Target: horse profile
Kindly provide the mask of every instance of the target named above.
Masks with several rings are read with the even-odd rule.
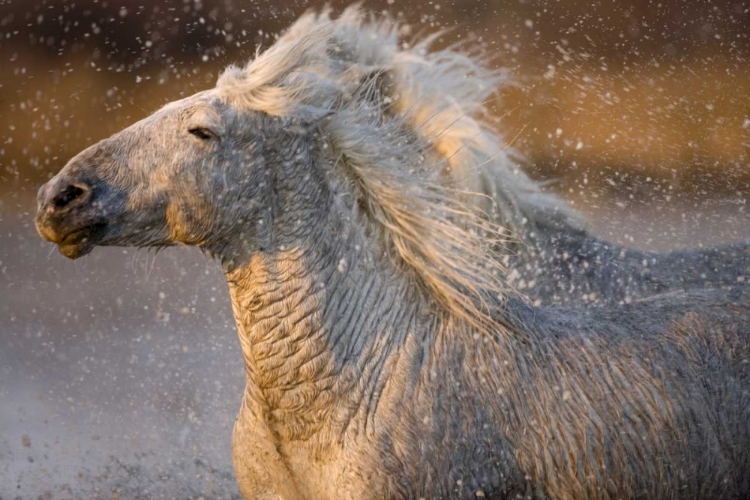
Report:
[[[522,175],[497,175],[495,138],[474,118],[496,76],[462,53],[448,50],[427,54],[425,44],[404,50],[390,21],[368,21],[354,8],[332,20],[327,13],[304,15],[276,44],[245,67],[227,69],[215,88],[178,101],[79,154],[39,191],[38,231],[70,258],[81,257],[98,245],[155,247],[177,244],[196,245],[221,261],[230,290],[246,371],[246,388],[233,436],[234,467],[243,497],[268,499],[409,498],[747,498],[750,494],[750,291],[741,288],[675,292],[615,307],[532,307],[507,284],[502,253],[509,232],[532,210],[551,216],[561,212]]]

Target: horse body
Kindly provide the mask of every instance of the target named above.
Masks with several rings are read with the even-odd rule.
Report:
[[[243,495],[252,498],[316,498],[476,498],[477,494],[490,498],[687,498],[741,498],[750,492],[744,472],[750,464],[750,425],[750,395],[749,292],[719,290],[662,296],[616,309],[532,308],[516,298],[495,305],[503,328],[513,335],[488,337],[436,311],[410,282],[375,255],[381,250],[332,210],[322,210],[333,215],[296,229],[293,249],[272,255],[256,254],[247,265],[232,269],[227,274],[248,376],[247,387],[234,435],[234,461]],[[304,212],[335,204],[331,194],[322,189],[296,201]],[[279,193],[292,193],[283,179],[298,179],[302,171],[317,171],[307,163],[282,168]],[[289,221],[279,220],[279,227],[290,227]]]
[[[428,60],[419,51],[399,52],[392,24],[366,24],[354,9],[337,20],[309,14],[246,69],[228,69],[214,89],[171,104],[146,119],[81,153],[40,190],[37,228],[67,256],[77,259],[97,245],[162,246],[192,244],[221,259],[230,290],[248,382],[233,437],[235,472],[246,498],[318,499],[337,498],[745,498],[749,497],[750,431],[748,290],[737,289],[664,294],[617,308],[531,307],[508,286],[499,252],[508,233],[496,221],[516,232],[525,219],[535,227],[554,220],[548,201],[522,175],[483,185],[474,168],[496,157],[495,137],[472,119],[448,133],[446,125],[481,107],[486,85],[495,80],[469,58],[447,50]],[[613,266],[608,250],[581,233],[567,242],[596,265]],[[536,263],[551,262],[541,238]],[[564,237],[575,227],[564,213],[560,232]],[[629,294],[604,294],[605,285],[596,285],[608,302]],[[540,215],[529,221],[531,202]],[[569,265],[552,260],[552,271]],[[624,275],[641,276],[631,265]]]
[[[516,233],[523,237],[523,242],[515,246],[512,254],[507,257],[510,282],[537,304],[620,304],[666,292],[710,287],[732,287],[742,283],[750,273],[750,247],[745,242],[710,248],[674,250],[666,252],[645,251],[621,247],[599,239],[580,227],[565,220],[556,220],[552,218],[532,230],[524,228]]]

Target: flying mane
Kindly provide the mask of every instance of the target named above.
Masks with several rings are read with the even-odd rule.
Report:
[[[491,304],[499,302],[508,290],[497,250],[498,243],[538,217],[554,214],[558,201],[540,190],[515,164],[501,137],[488,123],[485,104],[505,80],[501,71],[489,69],[467,54],[449,49],[428,52],[434,37],[426,38],[409,48],[399,44],[399,24],[392,20],[370,21],[356,8],[349,8],[335,20],[327,12],[305,14],[270,48],[243,67],[229,67],[216,83],[221,97],[233,105],[259,111],[287,120],[290,126],[317,128],[330,144],[337,166],[353,179],[361,208],[379,227],[396,259],[415,271],[421,282],[448,311],[485,331],[498,329],[490,317]]]

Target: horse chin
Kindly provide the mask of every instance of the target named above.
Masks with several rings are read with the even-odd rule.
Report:
[[[59,252],[66,257],[74,260],[84,256],[90,253],[94,249],[95,244],[84,240],[83,242],[72,244],[59,244],[58,247]]]
[[[89,254],[101,239],[103,224],[96,224],[73,232],[54,242],[57,244],[59,252],[66,257],[73,259],[79,258]]]

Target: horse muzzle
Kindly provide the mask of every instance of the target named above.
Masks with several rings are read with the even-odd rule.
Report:
[[[36,220],[36,228],[40,235],[46,240],[56,244],[60,252],[68,258],[75,259],[88,254],[98,242],[107,224],[101,209],[96,201],[97,197],[96,187],[80,181],[70,181],[61,176],[56,176],[40,188],[37,197],[38,206]]]

